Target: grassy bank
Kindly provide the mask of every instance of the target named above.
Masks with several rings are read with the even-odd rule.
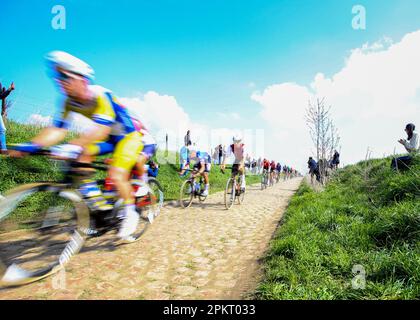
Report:
[[[0,194],[20,184],[43,181],[57,181],[61,178],[60,167],[60,163],[49,159],[45,157],[29,157],[22,159],[14,159],[4,156],[0,156]],[[178,154],[170,153],[165,157],[162,151],[158,151],[158,157],[160,164],[158,179],[162,185],[165,191],[165,199],[170,200],[178,199],[180,187],[184,180],[177,175],[179,164],[170,164],[164,159],[178,159]],[[7,133],[8,143],[19,143],[28,141],[38,133],[42,128],[30,125],[25,125],[14,122],[9,122],[7,126]],[[221,174],[219,166],[213,165],[210,174],[210,194],[218,191],[224,190],[229,174]],[[247,183],[250,184],[259,182],[259,176],[247,176]],[[97,178],[103,177],[104,173],[98,173]]]
[[[389,168],[390,158],[359,163],[341,170],[323,192],[316,193],[304,183],[292,199],[284,218],[264,262],[265,276],[256,293],[257,298],[262,299],[420,299],[420,158],[415,159],[415,163],[409,172],[401,173],[394,172]],[[364,278],[366,282],[360,281],[355,280]]]

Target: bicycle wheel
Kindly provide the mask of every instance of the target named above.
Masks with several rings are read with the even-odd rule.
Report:
[[[154,178],[149,178],[148,184],[150,189],[149,195],[153,208],[155,216],[159,215],[160,211],[163,206],[164,198],[164,192],[162,187],[158,181]]]
[[[264,173],[261,177],[261,190],[264,190],[266,188],[265,181],[265,176]]]
[[[235,198],[235,193],[236,181],[235,179],[231,177],[227,182],[225,190],[224,198],[225,204],[226,209],[228,210],[233,206]]]
[[[89,211],[78,192],[66,189],[65,185],[45,183],[26,185],[15,189],[8,193],[0,203],[0,287],[15,286],[21,285],[39,280],[61,269],[82,247],[90,224]]]
[[[181,207],[186,208],[190,207],[192,203],[194,195],[194,188],[192,180],[185,180],[181,187],[180,194],[180,203]]]

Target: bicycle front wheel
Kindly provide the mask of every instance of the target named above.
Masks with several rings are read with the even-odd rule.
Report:
[[[180,194],[180,203],[181,207],[186,208],[190,207],[192,203],[194,195],[194,187],[192,181],[193,180],[185,180],[181,187]]]
[[[21,186],[8,193],[4,199],[0,201],[0,287],[15,286],[21,285],[39,280],[61,269],[82,247],[84,243],[86,230],[88,230],[90,224],[88,207],[84,203],[81,197],[76,191],[67,189],[65,185],[44,183]]]
[[[225,205],[226,209],[228,210],[233,206],[235,198],[235,194],[236,192],[235,190],[236,186],[235,179],[233,178],[229,178],[226,185],[224,197]]]
[[[150,191],[151,192],[149,192],[155,216],[159,215],[160,211],[163,206],[164,198],[164,192],[162,187],[158,181],[154,178],[149,178],[148,183]]]

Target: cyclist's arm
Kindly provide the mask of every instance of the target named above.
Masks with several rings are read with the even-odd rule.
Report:
[[[95,124],[95,125],[94,129],[87,132],[81,135],[80,137],[73,140],[68,143],[76,145],[83,147],[84,147],[95,142],[96,141],[101,141],[106,140],[106,139],[110,134],[112,129],[110,126],[98,124]]]
[[[33,143],[38,145],[42,147],[49,147],[57,144],[65,138],[67,133],[67,129],[63,128],[53,127],[49,127],[42,130],[41,133],[32,140]]]
[[[57,144],[63,140],[66,136],[68,130],[69,124],[68,118],[71,112],[66,103],[64,103],[63,111],[60,116],[56,117],[53,122],[53,126],[45,128],[33,139],[32,138],[32,143],[36,144],[42,147],[49,147]]]

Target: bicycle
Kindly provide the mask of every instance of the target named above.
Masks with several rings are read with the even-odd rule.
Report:
[[[279,171],[277,171],[276,178],[276,184],[278,184],[280,180],[281,176],[281,172]]]
[[[263,190],[267,188],[268,186],[268,171],[265,169],[263,169],[263,172],[261,176],[261,190]]]
[[[207,197],[202,194],[205,189],[205,185],[204,178],[200,175],[198,183],[196,181],[198,170],[193,170],[189,178],[183,182],[181,186],[180,193],[180,197],[179,201],[182,208],[187,208],[191,206],[193,199],[198,197],[200,202],[204,202]]]
[[[50,181],[22,185],[8,192],[0,203],[0,287],[10,287],[22,285],[37,281],[49,276],[61,270],[68,261],[81,250],[87,238],[98,237],[119,229],[121,221],[120,212],[122,203],[116,195],[112,200],[114,206],[112,210],[99,212],[92,209],[87,201],[78,190],[81,180],[93,174],[79,169],[90,168],[102,171],[108,170],[106,166],[102,163],[97,162],[86,164],[66,159],[60,159],[64,165],[64,177],[60,182]],[[142,206],[135,206],[140,216],[140,220],[131,242],[139,240],[151,222],[142,215]],[[45,149],[33,154],[52,157],[49,150]]]
[[[242,204],[244,201],[245,194],[245,190],[242,190],[241,185],[242,187],[242,175],[241,173],[240,175],[238,171],[232,171],[232,175],[231,176],[228,180],[226,184],[226,186],[224,194],[224,200],[226,209],[229,210],[233,205],[235,201],[235,199],[238,199],[238,204]],[[221,170],[222,173],[225,174],[225,170]]]

